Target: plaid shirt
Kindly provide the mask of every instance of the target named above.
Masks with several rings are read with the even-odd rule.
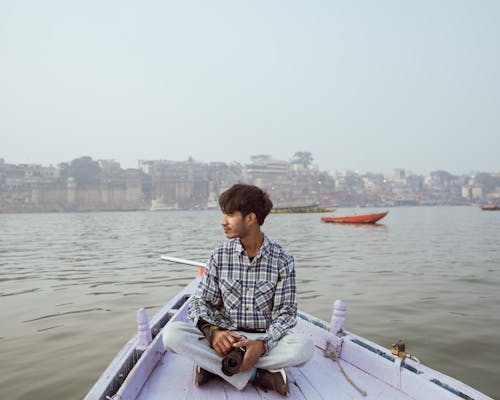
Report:
[[[264,241],[258,253],[251,262],[239,238],[232,239],[221,245],[213,251],[189,309],[189,317],[197,323],[199,318],[219,327],[231,330],[245,330],[266,332],[259,339],[263,341],[267,354],[296,322],[297,309],[294,259],[281,246],[264,235]]]

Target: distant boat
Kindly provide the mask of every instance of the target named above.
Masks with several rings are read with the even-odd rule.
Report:
[[[339,223],[364,224],[373,224],[380,220],[388,214],[388,211],[385,212],[360,215],[349,216],[337,217],[323,217],[320,219],[324,222]]]
[[[485,205],[480,205],[481,210],[486,211],[491,211],[500,210],[500,205],[498,204],[483,204]]]
[[[178,210],[179,208],[177,203],[168,205],[158,200],[153,199],[151,202],[151,206],[149,210],[152,211],[161,211]]]
[[[311,205],[300,206],[284,207],[276,207],[271,210],[271,213],[277,214],[290,213],[320,213],[333,212],[337,209],[333,208],[326,208],[317,206],[319,205]]]

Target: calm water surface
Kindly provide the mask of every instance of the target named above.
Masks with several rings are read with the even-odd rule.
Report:
[[[221,214],[216,211],[160,212],[0,215],[0,294],[1,310],[0,339],[2,399],[79,399],[83,397],[116,353],[135,332],[135,311],[144,306],[150,315],[194,277],[196,268],[160,262],[159,257],[162,253],[204,262],[213,247],[225,239],[219,225]],[[319,223],[320,214],[269,215],[263,231],[290,249],[296,259],[300,308],[329,322],[333,300],[340,298],[346,301],[348,308],[347,329],[387,347],[400,338],[404,339],[408,350],[429,366],[457,378],[495,398],[500,398],[499,364],[500,344],[500,212],[484,212],[472,207],[446,207],[442,208],[393,208],[379,226],[357,226]],[[337,214],[364,213],[367,209],[338,209]]]

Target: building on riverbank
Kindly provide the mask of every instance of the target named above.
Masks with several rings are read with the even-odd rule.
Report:
[[[470,176],[455,176],[445,171],[434,171],[429,176],[415,175],[403,169],[397,169],[390,175],[352,171],[341,171],[331,172],[321,171],[318,166],[273,159],[271,155],[258,155],[251,158],[248,164],[217,162],[198,162],[192,159],[186,161],[152,160],[140,161],[137,169],[122,169],[119,163],[113,160],[94,161],[89,157],[82,157],[69,163],[61,163],[58,167],[29,164],[9,164],[0,158],[0,212],[39,212],[192,209],[218,208],[217,197],[233,184],[239,182],[254,184],[268,191],[276,207],[285,207],[316,204],[323,206],[381,206],[464,205],[495,201],[500,197],[500,173],[476,173]]]
[[[144,198],[140,171],[132,169],[123,170],[119,168],[107,173],[103,172],[99,177],[99,181],[94,184],[81,184],[72,176],[64,176],[60,168],[23,164],[19,165],[7,164],[4,162],[0,164],[0,212],[48,212],[131,210],[144,209]]]

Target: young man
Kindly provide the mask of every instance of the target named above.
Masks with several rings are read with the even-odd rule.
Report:
[[[267,194],[256,186],[237,184],[221,194],[219,202],[223,215],[221,223],[228,241],[218,247],[212,252],[189,310],[189,315],[195,324],[178,322],[167,325],[163,333],[164,346],[196,361],[195,382],[200,387],[215,375],[219,375],[239,390],[243,389],[250,380],[265,390],[272,389],[285,396],[291,392],[284,367],[303,365],[312,355],[313,343],[306,335],[287,333],[296,323],[297,305],[294,260],[280,245],[267,237],[260,228],[273,205]],[[223,358],[238,347],[245,350],[238,372],[229,377],[221,368]]]

